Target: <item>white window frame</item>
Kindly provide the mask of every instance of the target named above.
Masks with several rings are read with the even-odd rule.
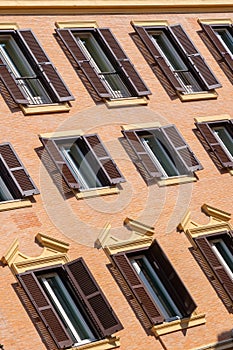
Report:
[[[231,279],[233,280],[233,272],[232,272],[224,258],[217,248],[215,244],[218,243],[220,243],[224,249],[229,258],[232,259],[233,257],[229,249],[223,240],[224,239],[219,238],[210,241],[211,247],[213,251],[224,268]]]
[[[215,28],[217,29],[213,28],[213,29],[217,37],[223,46],[229,54],[233,60],[233,54],[219,33],[219,31],[225,32],[227,35],[230,41],[233,41],[232,35],[231,35],[227,29],[227,28],[223,27],[225,28]]]
[[[225,132],[229,138],[230,139],[232,139],[232,143],[233,143],[233,139],[225,126],[221,126],[217,127],[213,127],[212,130],[216,138],[227,155],[232,162],[233,162],[233,157],[232,155],[222,140],[219,136],[217,132],[218,129],[224,129]]]

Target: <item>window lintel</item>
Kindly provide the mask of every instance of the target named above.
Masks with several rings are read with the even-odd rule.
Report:
[[[55,22],[56,29],[57,28],[62,29],[66,29],[83,28],[97,28],[99,27],[96,21],[69,21],[65,22]]]
[[[221,19],[198,19],[198,23],[200,23],[210,25],[228,25],[233,23],[232,19],[228,18],[223,18]]]

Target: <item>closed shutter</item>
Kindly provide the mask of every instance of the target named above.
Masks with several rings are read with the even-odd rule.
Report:
[[[88,80],[97,93],[101,98],[109,98],[112,96],[111,95],[94,69],[91,64],[89,59],[85,56],[78,44],[76,39],[71,29],[58,29],[59,30],[55,30],[63,42],[70,52],[73,58]],[[78,33],[78,30],[74,31]]]
[[[168,125],[170,126],[161,127],[161,131],[164,133],[166,138],[181,160],[184,164],[188,171],[193,172],[202,169],[202,167],[200,163],[190,148],[186,143],[184,139],[178,130],[175,125]]]
[[[115,264],[121,273],[131,290],[136,299],[139,303],[150,320],[152,324],[161,323],[164,321],[164,317],[160,312],[150,295],[147,291],[134,269],[131,264],[126,254],[124,253],[117,253],[119,254],[112,255],[112,259]]]
[[[17,32],[20,38],[25,46],[28,50],[33,60],[36,65],[36,71],[38,75],[43,77],[47,87],[50,89],[58,102],[63,102],[67,101],[74,100],[74,98],[70,92],[56,69],[42,48],[40,44],[36,38],[31,30],[19,30]]]
[[[109,336],[123,328],[119,320],[113,310],[109,304],[100,288],[97,284],[93,276],[82,258],[78,259],[68,263],[64,266],[72,283],[78,294],[84,304],[85,308],[87,309],[92,320],[97,327],[102,337]]]
[[[205,85],[206,89],[209,90],[221,87],[221,85],[216,78],[213,73],[207,65],[204,59],[195,47],[194,45],[188,36],[185,32],[181,25],[173,25],[175,26],[170,26],[169,29],[172,34],[174,38],[185,54],[188,58],[191,64],[198,74],[202,80]]]
[[[9,181],[10,179],[10,186],[17,188],[16,192],[20,193],[20,196],[25,197],[40,193],[20,160],[15,151],[10,143],[5,143],[0,145],[0,162],[1,168],[7,175]],[[14,189],[13,187],[13,192],[15,192]]]
[[[40,284],[37,278],[33,272],[26,272],[18,275],[17,277],[21,285],[27,294],[29,298],[35,307],[37,311],[45,325],[55,342],[59,348],[65,348],[70,347],[74,344],[67,332],[53,306],[47,297]]]
[[[202,135],[210,148],[210,149],[215,155],[223,168],[228,167],[232,167],[233,165],[233,161],[232,161],[224,150],[219,142],[215,136],[212,130],[211,126],[214,126],[214,123],[196,123],[195,125]],[[218,124],[219,126],[219,121]]]
[[[232,280],[227,273],[215,254],[214,253],[208,240],[207,236],[203,236],[205,237],[200,237],[195,239],[195,241],[202,254],[221,284],[232,301],[233,301],[233,282]],[[226,233],[222,233],[223,237],[227,234]],[[218,234],[221,235],[221,233]]]
[[[152,41],[148,33],[147,28],[142,27],[138,26],[134,26],[134,28],[137,33],[145,45],[155,61],[158,65],[175,90],[180,91],[184,91],[184,89],[180,84],[167,64],[165,60],[161,55],[161,54],[158,50],[155,45]],[[148,30],[158,29],[155,27],[151,27],[153,28],[148,28]]]
[[[196,305],[194,301],[176,272],[159,245],[156,241],[154,241],[148,251],[147,256],[151,262],[158,275],[163,282],[166,289],[175,303],[178,308],[183,314],[183,316],[187,316],[191,315],[194,310],[196,309]]]
[[[81,138],[85,141],[89,148],[92,153],[98,161],[99,167],[99,169],[96,169],[96,175],[101,168],[110,183],[111,184],[115,184],[126,181],[111,157],[97,134],[93,134],[91,135],[84,136]]]
[[[80,187],[78,182],[74,176],[62,155],[56,143],[57,139],[50,138],[52,139],[40,138],[41,141],[49,155],[67,184],[70,188],[78,189]],[[62,138],[59,138],[59,141],[62,141]]]
[[[202,28],[206,34],[221,56],[223,60],[227,63],[230,69],[233,70],[233,61],[230,54],[229,53],[226,49],[225,47],[218,38],[214,31],[214,27],[213,27],[210,25],[202,23],[200,23]],[[223,26],[226,27],[226,25]],[[232,28],[232,27],[233,26],[229,27]]]
[[[134,90],[138,96],[142,96],[146,95],[151,94],[150,90],[147,87],[141,78],[129,59],[126,55],[110,29],[106,28],[99,28],[101,29],[97,29],[97,31],[102,38],[109,49],[115,61],[118,63],[119,67],[125,75],[126,79],[126,83],[128,81],[132,86]]]
[[[123,130],[125,131],[121,131],[128,141],[134,152],[137,157],[136,161],[135,159],[135,164],[140,172],[141,172],[141,168],[140,166],[141,164],[143,168],[147,173],[150,178],[158,178],[162,176],[162,174],[153,161],[147,152],[139,138],[136,130]],[[142,130],[145,131],[146,133],[146,130]],[[142,175],[143,177],[143,172]]]

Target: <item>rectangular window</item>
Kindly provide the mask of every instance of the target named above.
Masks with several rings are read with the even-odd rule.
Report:
[[[146,173],[149,178],[155,178],[164,179],[173,177],[190,175],[197,170],[202,169],[201,165],[177,129],[173,124],[168,126],[152,129],[143,129],[123,131],[123,133],[137,156],[135,163],[139,170],[142,169],[141,174]]]
[[[175,90],[185,95],[209,91],[221,86],[201,55],[185,32],[181,25],[165,26],[141,26],[133,25],[136,31],[152,56],[156,63]]]
[[[148,95],[150,92],[135,69],[109,28],[72,28],[70,29],[60,29],[56,30],[66,47],[70,52],[75,61],[84,74],[99,97],[110,99],[121,99]]]
[[[74,99],[57,71],[42,48],[40,44],[31,30],[0,30],[0,75],[3,83],[16,103],[27,105],[43,105],[68,101]]]

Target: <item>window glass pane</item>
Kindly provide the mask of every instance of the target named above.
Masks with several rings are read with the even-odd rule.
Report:
[[[217,139],[229,157],[233,162],[233,138],[226,128],[223,126],[219,127],[215,127],[214,126],[213,131]]]
[[[214,240],[211,240],[210,242],[213,250],[222,264],[226,271],[230,276],[233,280],[233,257],[231,252],[227,246],[223,239],[218,239]]]
[[[218,28],[214,29],[215,33],[220,41],[221,41],[222,45],[224,46],[226,50],[231,56],[233,59],[233,39],[231,34],[228,30],[227,28]]]
[[[14,200],[14,198],[9,190],[2,177],[0,175],[0,201],[5,201]]]

